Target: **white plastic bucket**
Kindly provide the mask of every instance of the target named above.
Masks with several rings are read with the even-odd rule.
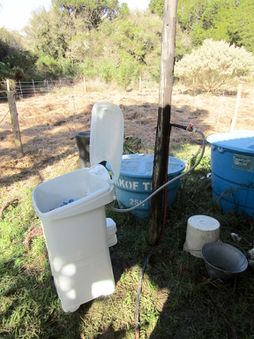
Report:
[[[202,258],[202,247],[207,243],[219,240],[220,234],[220,223],[216,219],[209,216],[203,215],[194,215],[189,218],[187,222],[186,240],[184,246],[184,250],[188,252],[194,256]]]

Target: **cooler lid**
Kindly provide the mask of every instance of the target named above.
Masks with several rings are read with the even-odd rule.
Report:
[[[106,102],[98,102],[93,106],[92,113],[91,121],[90,144],[90,160],[91,166],[96,166],[99,162],[105,161],[109,163],[112,171],[112,178],[114,183],[118,179],[120,171],[121,161],[123,149],[124,127],[123,113],[119,107],[110,103]]]
[[[226,133],[224,133],[214,134],[207,137],[207,140],[210,144],[234,151],[245,153],[249,153],[254,154],[254,131],[248,130],[240,130],[242,131],[237,131]]]
[[[151,178],[153,171],[153,166],[154,154],[126,154],[128,155],[123,155],[122,160],[121,167],[120,171],[121,175],[125,175],[125,176],[138,178],[139,177],[146,178]],[[168,164],[168,176],[176,176],[183,171],[185,167],[185,163],[179,159],[174,157],[169,157]]]

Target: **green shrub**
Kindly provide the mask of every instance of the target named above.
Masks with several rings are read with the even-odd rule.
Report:
[[[50,77],[55,78],[59,77],[62,73],[61,67],[58,61],[52,57],[44,55],[40,56],[36,63],[37,69],[39,73],[42,77]]]
[[[127,57],[122,59],[120,64],[116,71],[115,77],[118,84],[126,89],[133,81],[137,79],[139,74],[140,68],[140,66],[137,61],[129,57]]]
[[[95,78],[97,74],[96,67],[95,69],[95,64],[93,60],[89,58],[86,58],[82,64],[78,65],[80,75],[82,75],[89,79]]]
[[[179,78],[180,82],[186,86],[191,87],[192,90],[197,90],[203,92],[214,92],[221,88],[224,85],[230,83],[234,80],[237,79],[241,81],[249,78],[253,76],[254,64],[254,56],[243,48],[232,46],[223,41],[205,40],[202,46],[195,50],[190,54],[184,56],[180,61],[176,63],[175,70],[175,76]]]
[[[4,80],[10,76],[11,72],[10,68],[4,63],[2,62],[0,62],[0,81]]]
[[[98,66],[98,73],[99,77],[107,83],[108,83],[113,80],[116,67],[113,63],[114,62],[106,61],[102,61]]]
[[[59,75],[66,77],[74,77],[75,75],[79,73],[79,69],[77,64],[73,63],[70,59],[60,58],[62,59],[58,59],[58,62],[60,69],[61,74]]]

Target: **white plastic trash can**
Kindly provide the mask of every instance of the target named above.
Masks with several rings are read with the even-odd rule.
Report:
[[[105,211],[105,205],[111,202],[114,198],[114,181],[118,178],[121,162],[123,139],[123,118],[121,110],[117,106],[107,103],[97,103],[93,108],[91,125],[90,160],[92,167],[77,170],[39,184],[33,192],[33,206],[42,223],[52,273],[58,295],[61,301],[62,307],[65,312],[73,312],[82,304],[100,296],[105,296],[114,292],[115,284],[109,252],[107,225]],[[112,180],[103,165],[96,165],[103,160],[108,161],[111,165],[113,176]],[[102,148],[97,142],[103,143]],[[100,151],[104,149],[104,156]],[[114,126],[113,130],[109,126]]]

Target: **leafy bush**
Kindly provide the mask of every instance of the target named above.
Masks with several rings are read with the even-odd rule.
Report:
[[[39,73],[42,77],[57,77],[61,75],[61,68],[57,60],[49,56],[41,55],[43,56],[40,56],[36,63],[37,69]]]
[[[59,59],[58,58],[58,62],[60,67],[60,76],[69,77],[73,77],[77,74],[79,70],[78,65],[74,64],[71,60],[63,58]]]
[[[101,61],[98,66],[98,72],[101,79],[108,83],[114,78],[114,75],[116,67],[113,63],[114,62],[106,61]]]
[[[175,51],[176,60],[178,60],[182,58],[185,54],[190,53],[193,47],[190,34],[189,34],[185,31],[181,29],[180,25],[178,24],[176,28],[176,53]]]
[[[11,71],[7,65],[2,62],[0,62],[0,81],[4,80],[5,79],[10,75]]]
[[[122,60],[119,66],[116,70],[116,72],[115,77],[118,84],[126,89],[133,81],[137,79],[139,74],[140,66],[137,61],[130,57],[126,57],[126,58]]]
[[[40,56],[36,63],[37,70],[41,78],[57,78],[63,76],[67,77],[70,76],[74,76],[79,71],[78,67],[72,64],[71,60],[66,59],[62,58],[63,59],[55,59],[52,57],[44,55]]]
[[[164,15],[163,14],[164,8],[164,1],[162,0],[150,0],[149,7],[149,8],[151,12],[152,13],[156,14],[160,16]]]
[[[179,79],[181,83],[192,88],[194,90],[198,90],[204,92],[214,92],[219,89],[224,85],[229,83],[236,79],[245,80],[253,76],[254,64],[254,56],[243,48],[232,46],[223,41],[205,40],[202,46],[195,50],[190,54],[184,56],[180,61],[176,63],[175,70],[175,74]]]
[[[96,69],[95,64],[92,59],[88,58],[86,58],[82,64],[78,65],[79,71],[78,71],[80,75],[84,76],[91,79],[96,77],[97,73]]]

